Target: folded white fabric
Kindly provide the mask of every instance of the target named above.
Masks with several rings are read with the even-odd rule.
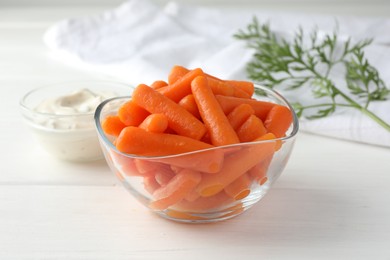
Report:
[[[245,67],[252,57],[252,51],[246,48],[244,43],[233,38],[233,34],[247,26],[251,21],[253,16],[264,22],[268,21],[274,30],[284,33],[294,31],[300,26],[305,30],[311,30],[315,27],[324,32],[332,32],[338,22],[340,37],[345,39],[350,37],[357,40],[365,38],[374,38],[375,42],[367,48],[366,54],[372,64],[375,64],[385,82],[390,85],[390,34],[384,33],[390,30],[390,19],[380,18],[337,17],[274,12],[255,10],[231,10],[180,5],[172,2],[163,7],[158,6],[147,0],[131,0],[116,8],[96,16],[65,20],[51,26],[44,35],[44,41],[52,51],[53,57],[77,67],[107,74],[135,85],[142,83],[148,84],[157,79],[165,79],[172,66],[178,64],[190,68],[200,67],[209,73],[227,79],[246,79]],[[390,132],[386,130],[358,111],[349,109],[322,119],[312,120],[301,120],[301,130],[328,136],[366,143],[390,147]],[[372,103],[369,108],[387,122],[390,122],[390,101]],[[294,96],[294,92],[285,92],[288,99],[295,101],[302,97]]]

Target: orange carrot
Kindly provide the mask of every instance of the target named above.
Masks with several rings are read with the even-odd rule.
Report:
[[[159,185],[163,186],[167,185],[170,181],[175,175],[175,173],[169,168],[161,168],[160,170],[156,171],[155,176],[156,181],[160,184]]]
[[[183,168],[184,167],[180,167],[172,164],[167,163],[170,167],[170,168],[172,171],[173,172],[176,174],[180,172]]]
[[[250,99],[251,97],[248,93],[243,90],[238,88],[234,88],[234,92],[233,96],[239,98],[243,98]]]
[[[263,124],[263,123],[258,117],[254,115],[250,115],[246,121],[236,130],[238,138],[239,136],[240,142],[249,142],[267,133],[267,131]]]
[[[210,136],[212,144],[217,146],[230,144],[239,143],[239,140],[234,130],[231,126],[228,120],[207,83],[207,80],[205,76],[199,76],[194,79],[191,84],[191,88],[201,116]]]
[[[263,185],[264,183],[268,181],[267,174],[270,163],[271,164],[273,157],[274,153],[270,153],[268,156],[254,167],[248,171],[249,176],[251,176],[254,180],[258,182],[259,185]],[[282,144],[281,145],[281,140],[276,140],[275,141],[276,137],[273,133],[268,133],[256,139],[255,141],[274,140],[274,151],[278,151],[280,148]]]
[[[240,104],[231,111],[227,116],[229,122],[234,130],[237,130],[249,117],[250,116],[254,114],[254,111],[252,107],[248,104]]]
[[[226,194],[224,191],[222,191],[215,195],[207,197],[200,197],[193,201],[183,200],[176,204],[175,204],[174,208],[178,210],[183,210],[183,211],[203,213],[208,211],[211,210],[224,207],[229,205],[230,203],[234,202],[234,199]]]
[[[268,177],[266,176],[263,177],[263,178],[259,180],[259,185],[263,185],[268,181]]]
[[[125,153],[143,156],[161,156],[177,154],[212,148],[214,146],[188,137],[162,133],[151,133],[137,127],[130,126],[123,129],[116,141],[116,146],[118,150]]]
[[[275,142],[276,141],[278,140],[274,140],[274,139],[278,138],[272,133],[270,132],[268,133],[267,133],[262,136],[261,136],[254,141],[258,141],[271,140],[272,140]],[[275,145],[276,147],[276,144]]]
[[[168,83],[162,80],[159,80],[155,81],[149,86],[154,89],[158,89],[164,87],[168,85]]]
[[[137,170],[140,174],[145,174],[150,172],[154,172],[153,173],[163,168],[168,168],[168,166],[162,163],[151,160],[138,158],[133,158],[134,164]]]
[[[139,127],[146,130],[147,131],[157,133],[162,133],[167,129],[168,125],[168,121],[167,117],[163,114],[151,114],[145,118],[143,122],[139,125]]]
[[[249,96],[250,98],[254,93],[254,86],[253,82],[246,81],[230,80],[226,80],[225,82],[231,86],[232,86],[236,89],[239,89],[247,93]]]
[[[219,172],[222,167],[224,159],[224,152],[218,149],[214,150],[203,151],[200,151],[195,153],[189,154],[182,156],[172,156],[164,158],[158,159],[156,160],[164,163],[169,164],[176,167],[185,168],[207,173],[215,173]]]
[[[170,180],[168,184],[157,189],[153,194],[154,200],[149,204],[150,208],[157,210],[163,210],[181,201],[190,191],[194,189],[196,185],[200,182],[201,176],[199,172],[188,170],[182,170]]]
[[[147,86],[143,84],[139,84],[133,92],[132,98],[135,103],[151,113],[159,113],[163,114],[167,117],[168,121],[168,126],[180,135],[190,137],[195,139],[200,140],[205,133],[206,129],[202,122],[192,115],[192,114],[182,107],[168,98]]]
[[[169,85],[171,85],[188,73],[190,70],[182,66],[176,65],[171,69],[171,70],[168,76],[168,81]],[[211,78],[218,81],[222,81],[222,80],[216,77],[205,73],[205,76],[206,74],[207,78]]]
[[[132,101],[130,100],[122,105],[119,109],[118,111],[118,115],[120,119],[125,125],[130,126],[137,126],[150,114],[146,110],[142,108]]]
[[[211,144],[211,140],[209,132],[205,132],[207,133],[202,137],[201,141],[203,141],[203,142]]]
[[[259,117],[260,119],[264,121],[268,113],[275,104],[270,102],[265,101],[261,101],[253,99],[241,98],[224,96],[220,95],[216,95],[216,98],[225,114],[229,114],[234,108],[241,104],[247,104],[251,105],[255,112],[255,115]]]
[[[224,188],[265,158],[274,152],[275,146],[274,142],[265,142],[265,143],[249,145],[232,154],[226,158],[223,166],[220,172],[213,174],[204,175],[202,179],[197,188],[197,191],[204,197],[211,196],[219,192],[224,189]]]
[[[238,85],[240,84],[231,84],[227,81],[222,80],[207,74],[206,73],[206,77],[209,83],[210,87],[215,95],[234,96],[234,97],[243,98],[250,98],[252,94],[249,94]]]
[[[175,83],[178,80],[188,73],[189,71],[188,69],[182,66],[176,65],[171,69],[171,70],[168,75],[168,84],[171,85]]]
[[[244,173],[234,181],[225,187],[224,190],[227,194],[236,200],[240,200],[244,198],[250,194],[250,187],[251,181],[250,179],[246,173]]]
[[[240,81],[225,81],[220,79],[216,77],[205,73],[206,77],[209,82],[210,87],[215,95],[219,95],[232,96],[249,98],[253,93],[251,94],[247,92],[250,91],[250,85],[249,87],[250,82]],[[175,65],[171,70],[168,76],[168,81],[169,85],[174,84],[178,80],[187,74],[187,73],[191,71],[184,67]],[[253,82],[252,85],[253,88]]]
[[[194,189],[186,195],[184,199],[190,202],[193,201],[194,201],[200,197],[200,194]]]
[[[149,192],[151,194],[153,194],[157,189],[161,187],[156,180],[154,175],[148,175],[143,178],[143,182],[145,190]]]
[[[215,95],[233,96],[235,92],[234,88],[223,81],[209,76],[206,76],[208,83],[214,94]]]
[[[248,174],[254,181],[259,182],[265,177],[266,177],[268,169],[273,157],[273,154],[270,155],[262,161],[256,165],[248,171]]]
[[[275,105],[269,112],[264,122],[264,124],[268,131],[273,133],[277,137],[283,137],[290,126],[293,120],[293,117],[291,112],[287,107],[280,105]]]
[[[118,136],[123,128],[127,127],[126,126],[120,119],[118,116],[108,116],[103,120],[102,124],[102,128],[105,133],[106,134],[116,136]]]
[[[180,105],[188,111],[197,118],[200,119],[200,116],[199,111],[194,98],[192,94],[189,94],[180,100],[178,104]]]
[[[255,140],[256,141],[269,140],[273,140],[275,147],[275,151],[277,151],[281,148],[282,144],[282,141],[278,139],[277,138],[273,133],[269,132],[260,137]]]
[[[183,76],[189,72],[190,70],[182,66],[176,65],[171,69],[171,70],[168,76],[168,78],[171,78],[172,80],[172,82],[168,80],[169,84],[174,83],[175,81]],[[219,81],[224,81],[215,76],[205,73],[205,74],[208,78],[212,78]]]
[[[204,75],[203,71],[199,68],[192,70],[172,84],[173,85],[169,85],[166,87],[160,88],[159,91],[162,94],[175,102],[179,102],[182,98],[189,94],[191,94],[191,84],[192,80],[198,76],[203,75]]]

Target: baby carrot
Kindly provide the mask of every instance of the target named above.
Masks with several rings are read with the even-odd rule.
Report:
[[[176,65],[171,69],[171,70],[168,75],[168,84],[171,85],[175,83],[178,80],[188,73],[189,71],[188,69],[182,66]]]
[[[202,138],[201,141],[211,144],[210,134],[207,132],[206,133]]]
[[[180,100],[178,104],[184,108],[197,118],[200,119],[200,116],[198,108],[194,98],[192,94],[189,94]]]
[[[254,114],[254,111],[252,107],[248,104],[240,104],[231,111],[227,116],[229,122],[235,131],[236,130],[250,117],[248,116],[250,116]]]
[[[168,98],[174,101],[174,102],[178,102],[184,97],[189,94],[191,94],[191,84],[192,80],[198,76],[204,75],[203,71],[199,68],[190,71],[171,85],[166,86],[168,87],[161,88],[160,87],[159,92]]]
[[[251,99],[245,98],[230,97],[228,96],[216,95],[216,98],[218,101],[225,114],[229,114],[235,107],[241,104],[247,104],[251,105],[255,112],[255,115],[259,117],[260,119],[264,121],[268,113],[275,104],[270,102]]]
[[[202,179],[197,188],[197,190],[201,196],[206,197],[211,196],[219,192],[224,189],[224,188],[265,158],[274,152],[274,148],[275,146],[273,142],[267,142],[260,144],[256,144],[250,145],[230,155],[229,157],[225,158],[224,164],[220,172],[213,174],[204,175]]]
[[[222,167],[224,159],[224,152],[220,150],[216,149],[217,150],[213,150],[203,151],[185,155],[186,156],[175,156],[159,159],[156,160],[176,167],[191,169],[197,170],[201,172],[210,173],[215,173],[219,172]]]
[[[234,202],[234,199],[226,194],[224,191],[219,192],[219,193],[212,196],[206,197],[200,197],[193,201],[183,200],[176,204],[174,208],[180,210],[192,212],[197,212],[201,213],[209,210],[218,208],[229,205],[230,203]]]
[[[233,87],[221,80],[208,76],[206,76],[208,83],[214,94],[215,95],[233,96],[235,91]]]
[[[292,113],[291,112],[287,107],[279,105],[275,105],[269,112],[264,122],[265,127],[267,128],[268,132],[272,132],[276,137],[280,137],[284,136],[286,131],[287,131],[291,124],[293,119]]]
[[[235,86],[234,84],[231,84],[227,81],[222,80],[207,74],[206,73],[206,77],[210,86],[210,87],[215,95],[233,96],[241,98],[249,98],[252,96],[240,88]]]
[[[245,173],[244,173],[234,181],[225,187],[224,190],[227,194],[236,200],[240,200],[244,198],[249,195],[250,191],[250,187],[251,181],[247,174]]]
[[[255,141],[270,140],[274,140],[275,150],[276,151],[277,151],[281,148],[282,144],[282,141],[276,137],[273,133],[269,132],[267,133],[262,136],[258,138],[257,137]]]
[[[194,189],[186,195],[184,199],[191,202],[192,201],[194,201],[200,197],[200,194]]]
[[[257,182],[260,182],[267,174],[268,168],[272,160],[273,156],[273,154],[271,154],[261,162],[260,162],[248,171],[248,175],[254,180]]]
[[[143,182],[145,190],[149,192],[151,194],[153,194],[157,189],[161,187],[156,180],[154,175],[148,175],[143,178]]]
[[[230,85],[234,87],[235,89],[239,89],[247,93],[249,96],[250,98],[254,93],[254,85],[252,82],[246,81],[230,80],[226,80],[225,82]]]
[[[249,142],[267,133],[267,131],[263,123],[258,117],[254,115],[250,115],[246,121],[237,129],[236,133],[240,140],[240,142]]]
[[[251,176],[253,180],[257,181],[259,185],[263,185],[264,183],[268,181],[267,174],[269,166],[272,161],[274,154],[275,153],[270,153],[265,159],[258,163],[258,164],[248,171],[249,176]],[[268,133],[256,139],[255,141],[269,140],[273,140],[277,138],[276,137],[273,133]],[[278,151],[280,148],[282,144],[281,145],[281,140],[275,140],[274,143],[274,151]]]
[[[158,170],[167,166],[159,162],[156,162],[151,160],[135,158],[133,159],[134,163],[134,164],[137,170],[140,174],[145,174],[151,172],[155,172]]]
[[[139,125],[139,127],[146,130],[147,131],[157,133],[162,133],[167,129],[168,125],[168,121],[167,117],[163,114],[151,114],[145,118],[143,122]]]
[[[116,146],[118,150],[125,153],[143,156],[162,156],[183,153],[215,147],[211,145],[188,137],[177,135],[161,133],[152,133],[138,127],[129,126],[122,130],[116,141]]]
[[[268,181],[268,177],[266,176],[264,176],[261,180],[260,179],[258,183],[260,184],[258,185],[263,185]]]
[[[175,176],[175,173],[171,170],[168,168],[161,168],[161,169],[155,172],[155,178],[157,182],[158,182],[160,186],[164,186],[169,183],[171,179]]]
[[[105,133],[106,134],[116,136],[118,136],[123,128],[127,127],[126,126],[120,119],[118,116],[108,116],[103,120],[102,124],[102,128]]]
[[[235,96],[235,92],[237,97],[248,97],[252,96],[245,93],[240,93],[241,91],[241,86],[237,87],[234,85],[240,85],[240,83],[235,83],[233,82],[232,84],[225,82],[225,81],[211,75],[205,73],[207,79],[208,79],[210,87],[215,95],[219,94],[222,95],[231,96]],[[187,73],[191,71],[184,67],[175,65],[171,70],[168,76],[168,81],[169,85],[173,84],[178,80],[187,74]]]
[[[168,83],[162,80],[159,80],[155,81],[149,86],[154,89],[158,89],[164,87],[168,85]]]
[[[190,137],[199,141],[205,133],[206,129],[202,122],[195,117],[189,112],[187,110],[163,95],[143,84],[139,84],[133,92],[132,99],[135,103],[151,113],[159,113],[163,114],[167,117],[168,121],[168,126],[173,130],[180,135]]]
[[[149,112],[142,108],[132,101],[130,100],[122,105],[119,109],[118,111],[118,115],[120,119],[125,125],[130,126],[138,126],[149,114]]]
[[[191,88],[201,116],[210,136],[211,142],[214,145],[218,146],[239,143],[239,140],[235,132],[221,108],[210,88],[207,83],[207,80],[205,76],[199,76],[194,79],[191,84]]]
[[[168,77],[168,81],[169,85],[171,85],[188,73],[190,70],[182,66],[176,65],[170,70]],[[206,74],[207,78],[211,78],[218,81],[222,81],[222,80],[216,77],[205,73],[205,76]]]
[[[157,189],[153,194],[154,200],[149,204],[150,208],[157,210],[163,210],[181,201],[190,191],[194,189],[196,185],[200,182],[202,176],[198,172],[190,170],[182,170],[171,179],[168,184]]]
[[[248,93],[243,90],[239,88],[234,88],[234,91],[233,96],[239,98],[245,98],[250,99],[251,97]]]

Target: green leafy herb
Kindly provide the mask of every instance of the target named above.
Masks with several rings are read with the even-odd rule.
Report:
[[[310,119],[323,118],[335,112],[337,107],[347,107],[357,109],[368,116],[390,132],[390,125],[376,115],[367,108],[372,101],[385,101],[390,93],[375,67],[371,65],[365,57],[363,49],[370,44],[373,40],[364,40],[353,44],[350,39],[342,43],[338,38],[337,31],[331,34],[320,37],[318,31],[314,30],[308,37],[301,28],[295,34],[290,41],[271,31],[269,24],[260,24],[255,16],[252,23],[247,26],[246,30],[240,30],[233,36],[238,39],[246,41],[248,47],[254,50],[253,60],[247,64],[248,77],[267,87],[272,88],[283,85],[286,90],[296,90],[303,87],[312,93],[314,99],[320,102],[312,104],[293,103],[294,109],[299,117],[304,116]],[[344,89],[337,86],[331,74],[340,72],[345,73]]]

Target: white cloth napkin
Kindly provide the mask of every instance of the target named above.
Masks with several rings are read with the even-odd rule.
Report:
[[[372,64],[375,64],[386,84],[390,86],[390,33],[390,19],[383,18],[337,17],[264,11],[260,10],[231,10],[182,5],[172,2],[162,7],[145,0],[130,0],[117,8],[95,16],[63,20],[53,25],[44,34],[44,41],[51,50],[53,57],[73,66],[109,75],[136,85],[143,83],[149,84],[158,79],[165,79],[172,66],[178,64],[190,68],[200,67],[209,73],[225,79],[246,79],[245,67],[252,57],[252,51],[245,47],[245,43],[234,39],[232,35],[249,24],[255,15],[261,22],[270,22],[272,29],[278,32],[287,34],[296,30],[300,26],[306,31],[311,31],[315,27],[324,32],[332,32],[338,23],[340,39],[346,39],[350,37],[355,40],[374,38],[375,42],[366,49],[366,54]],[[325,118],[314,120],[301,120],[301,130],[317,134],[366,143],[390,147],[390,133],[358,111],[350,109],[340,111]],[[372,103],[369,108],[385,121],[390,123],[390,101]],[[291,101],[296,101],[307,97],[286,91],[282,93]]]

